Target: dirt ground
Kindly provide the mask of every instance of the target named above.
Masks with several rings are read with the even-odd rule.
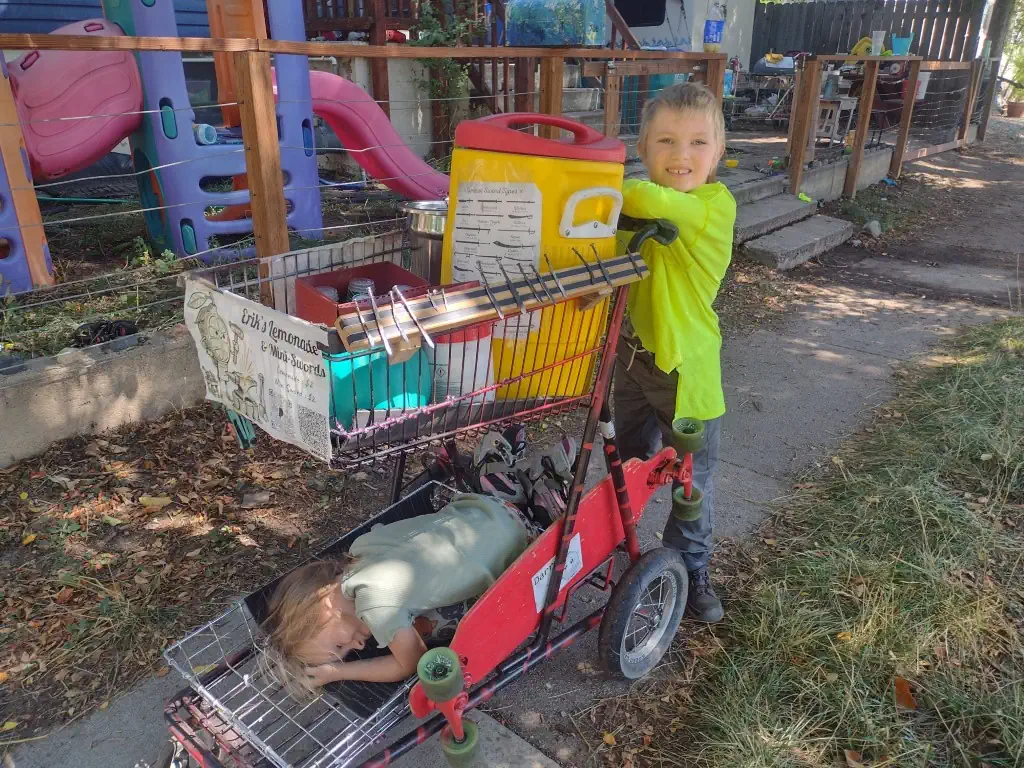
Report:
[[[907,165],[897,187],[879,184],[858,194],[856,200],[830,202],[826,211],[863,223],[875,218],[885,230],[878,239],[864,231],[854,240],[796,271],[795,276],[832,281],[837,280],[936,299],[959,298],[1021,310],[1024,279],[1024,216],[1024,121],[993,116],[985,142],[959,152],[947,152]]]

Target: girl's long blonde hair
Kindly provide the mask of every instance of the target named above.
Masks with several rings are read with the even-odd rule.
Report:
[[[315,695],[316,690],[305,673],[306,666],[297,654],[298,649],[311,640],[322,630],[327,621],[323,607],[323,599],[336,584],[348,565],[346,561],[331,560],[312,562],[297,568],[286,575],[274,590],[268,604],[268,615],[262,625],[268,639],[260,658],[262,670],[272,676],[295,698],[302,699]]]

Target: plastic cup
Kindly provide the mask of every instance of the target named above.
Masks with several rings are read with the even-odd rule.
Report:
[[[880,31],[873,31],[871,37],[871,56],[880,56],[884,49],[885,30]]]

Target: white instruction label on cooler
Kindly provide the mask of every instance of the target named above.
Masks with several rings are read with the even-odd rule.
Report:
[[[498,265],[502,265],[510,278],[522,277],[521,268],[539,267],[541,248],[542,196],[537,184],[514,182],[463,182],[458,185],[452,244],[453,282],[481,280],[481,266],[488,283],[504,283],[504,277]]]
[[[535,310],[524,315],[520,314],[514,317],[510,317],[495,323],[492,333],[493,337],[511,340],[527,340],[530,334],[540,330],[542,310]]]
[[[564,589],[568,584],[583,568],[580,533],[576,533],[571,539],[559,590]],[[544,606],[548,587],[554,568],[555,558],[551,558],[544,567],[539,570],[532,579],[536,610],[541,611]]]

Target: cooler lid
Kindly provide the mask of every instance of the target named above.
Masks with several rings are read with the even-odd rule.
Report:
[[[624,163],[626,158],[625,146],[618,138],[607,137],[591,127],[565,117],[534,113],[508,113],[489,116],[461,123],[456,127],[455,141],[456,147],[507,153],[601,162]],[[557,140],[538,137],[515,128],[534,126],[553,126],[572,133],[572,138]]]

